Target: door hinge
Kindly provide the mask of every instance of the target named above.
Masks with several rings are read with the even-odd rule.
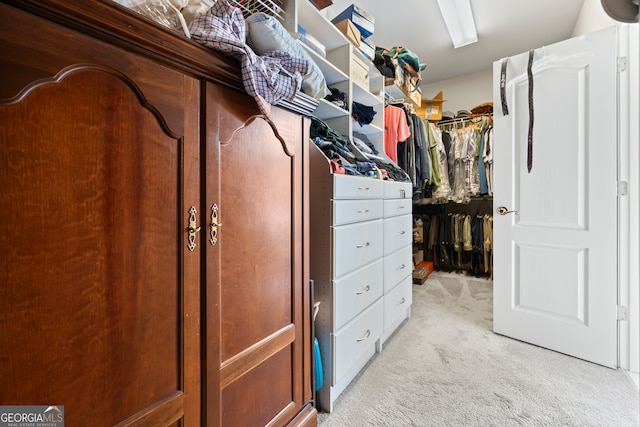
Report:
[[[620,321],[628,321],[629,319],[629,309],[627,306],[617,305],[617,320]]]
[[[627,196],[628,194],[628,183],[625,181],[619,181],[617,184],[617,195],[620,196]]]
[[[618,73],[620,73],[626,71],[628,68],[628,57],[624,56],[622,57],[618,57],[617,60],[617,69]]]

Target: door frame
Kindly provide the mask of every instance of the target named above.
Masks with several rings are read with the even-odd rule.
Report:
[[[618,73],[618,132],[617,136],[618,156],[618,181],[628,183],[628,196],[618,196],[618,305],[628,308],[628,320],[618,321],[618,367],[637,374],[640,370],[640,266],[636,260],[640,260],[640,172],[640,155],[639,144],[640,126],[638,122],[640,95],[639,73],[640,67],[640,34],[637,24],[616,24],[618,33],[617,58],[627,57],[627,67]]]

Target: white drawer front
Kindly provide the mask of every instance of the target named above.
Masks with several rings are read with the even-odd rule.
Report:
[[[339,175],[334,175],[334,199],[374,199],[383,197],[383,185],[384,181],[378,179],[337,174]]]
[[[408,199],[391,199],[389,200],[384,200],[384,217],[386,218],[391,217],[408,214],[412,214],[412,200]]]
[[[404,278],[412,274],[412,245],[408,245],[384,257],[384,290],[385,294],[398,284]]]
[[[383,258],[369,264],[354,272],[342,277],[334,282],[333,307],[335,325],[334,330],[338,330],[363,310],[383,295]]]
[[[383,253],[383,219],[366,222],[346,225],[333,228],[334,240],[334,246],[333,259],[334,267],[333,278],[336,279],[367,264],[382,257]]]
[[[333,202],[334,216],[334,225],[341,225],[364,221],[381,218],[383,213],[383,199],[376,199],[374,200],[339,200]]]
[[[384,330],[387,331],[395,322],[400,317],[405,316],[406,310],[412,303],[412,279],[410,275],[402,281],[399,285],[392,289],[389,293],[384,295]]]
[[[391,253],[412,242],[413,237],[412,234],[412,215],[405,215],[389,218],[384,220],[384,254],[386,255]]]
[[[412,183],[408,182],[384,181],[384,199],[407,199],[412,200]]]
[[[368,349],[380,338],[383,330],[383,315],[384,311],[382,297],[351,322],[332,337],[333,341],[333,384],[339,382],[352,365],[361,357],[365,354]]]

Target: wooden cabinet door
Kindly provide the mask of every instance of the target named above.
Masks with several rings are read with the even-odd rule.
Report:
[[[206,283],[203,289],[206,303],[205,342],[204,412],[207,426],[251,427],[269,425],[284,425],[295,417],[311,397],[309,310],[310,302],[305,244],[306,224],[303,219],[304,185],[303,118],[274,107],[272,124],[260,115],[253,99],[244,94],[215,85],[207,85],[206,92],[205,203],[201,211],[217,206],[217,241],[206,245]]]
[[[200,240],[192,252],[187,247],[187,230],[190,206],[199,207],[199,82],[169,69],[1,5],[0,12],[1,60],[5,77],[0,82],[0,213],[0,385],[0,405],[62,405],[68,426],[200,425],[199,268]],[[38,37],[27,36],[37,27]]]

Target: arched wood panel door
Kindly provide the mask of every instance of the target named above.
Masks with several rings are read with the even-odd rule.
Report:
[[[210,223],[218,223],[215,243],[206,244],[205,288],[206,314],[205,398],[203,402],[208,426],[243,426],[284,425],[296,416],[311,398],[309,297],[307,255],[304,246],[305,223],[303,217],[303,168],[305,164],[303,121],[300,116],[273,107],[273,125],[260,114],[252,98],[223,87],[208,85],[206,92],[206,136],[205,209],[216,212]],[[207,238],[213,237],[209,228]],[[316,411],[309,406],[309,414]]]
[[[162,99],[173,123],[196,122],[192,130],[188,126],[168,127],[166,118],[145,97],[136,80],[107,65],[72,64],[48,78],[36,80],[22,88],[3,88],[3,94],[14,89],[15,97],[0,100],[0,213],[0,325],[0,405],[63,405],[66,425],[112,426],[117,425],[199,425],[199,248],[189,251],[186,231],[190,204],[197,207],[199,150],[197,125],[199,82],[174,72],[175,92],[182,96]],[[20,74],[19,57],[9,67],[14,74]],[[157,65],[147,77],[170,71]],[[135,57],[122,55],[125,62],[135,62]],[[36,53],[26,50],[25,58]]]

